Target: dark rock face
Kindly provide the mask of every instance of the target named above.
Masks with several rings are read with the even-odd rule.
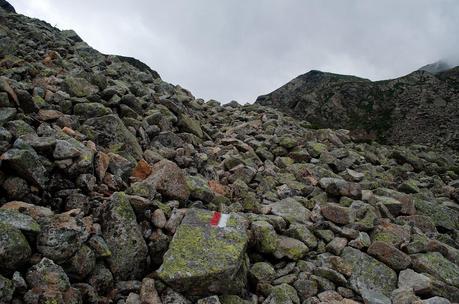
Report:
[[[14,8],[8,1],[4,0],[0,0],[0,8],[8,12],[15,13],[16,13],[15,9]]]
[[[446,147],[388,145],[354,142],[348,130],[315,129],[281,111],[260,105],[240,105],[235,102],[222,106],[217,101],[197,99],[185,89],[162,81],[151,69],[133,59],[104,55],[91,48],[72,30],[60,31],[41,21],[2,11],[0,21],[0,303],[51,304],[84,303],[211,304],[406,303],[459,303],[459,154]],[[384,114],[386,105],[377,105],[375,99],[391,85],[401,90],[401,84],[379,83],[317,72],[306,76],[312,90],[318,86],[330,90],[331,107],[311,108],[311,116],[322,112],[324,121],[348,122],[352,111],[358,111],[367,127],[374,123],[355,107],[361,103],[360,90],[368,90],[367,100],[374,100],[372,111]],[[408,104],[414,90],[422,102],[430,95],[425,83],[458,88],[457,71],[453,69],[433,75],[420,71],[402,80]],[[327,116],[339,106],[343,95],[349,102],[343,111]],[[427,140],[433,138],[437,129],[425,135]],[[322,98],[318,93],[307,98]]]
[[[343,128],[351,130],[353,136],[358,139],[365,140],[378,140],[385,143],[396,144],[445,144],[459,150],[459,90],[457,85],[459,80],[459,67],[434,74],[422,70],[416,71],[406,76],[391,80],[373,82],[369,80],[351,76],[312,71],[298,77],[270,94],[258,97],[257,103],[263,105],[270,106],[309,122],[312,128]]]

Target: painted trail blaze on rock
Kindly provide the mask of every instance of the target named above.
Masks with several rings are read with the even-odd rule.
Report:
[[[245,254],[248,240],[246,223],[236,214],[224,214],[198,209],[190,209],[178,228],[164,257],[164,261],[158,272],[160,278],[178,292],[182,292],[191,295],[199,295],[239,293],[246,284],[247,266]]]

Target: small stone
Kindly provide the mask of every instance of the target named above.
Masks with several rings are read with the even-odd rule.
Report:
[[[15,292],[15,288],[13,282],[0,274],[0,302],[3,303],[9,303],[12,301],[14,292]]]
[[[288,304],[300,304],[300,300],[297,294],[295,289],[291,286],[287,284],[282,284],[272,288],[272,290],[270,294],[263,303],[264,304],[275,304],[279,303]]]
[[[71,143],[65,140],[58,140],[57,139],[55,148],[53,153],[53,157],[58,160],[64,159],[73,158],[80,156],[81,153],[79,149],[77,148]]]
[[[410,265],[411,261],[410,257],[395,247],[391,244],[380,241],[374,241],[368,249],[367,252],[393,269],[397,270],[401,270],[406,269]]]
[[[346,246],[348,242],[347,239],[337,237],[327,244],[326,249],[327,251],[332,253],[336,255],[340,255],[342,251]]]
[[[133,171],[132,170],[132,175],[131,175],[134,180],[139,181],[145,180],[152,172],[152,168],[145,160],[141,159],[137,164]]]
[[[414,303],[420,299],[414,294],[414,293],[412,289],[406,288],[408,289],[403,288],[399,288],[391,292],[391,299],[393,304],[410,304]]]
[[[338,204],[334,203],[328,203],[321,207],[321,209],[322,215],[327,219],[333,222],[338,224],[343,225],[349,224],[352,220],[349,208],[343,207]]]
[[[172,212],[172,213],[164,228],[172,234],[175,234],[177,228],[180,224],[186,213],[187,212],[186,209],[174,209]]]
[[[217,296],[212,296],[202,299],[198,300],[196,304],[222,304]]]
[[[274,256],[279,259],[286,257],[292,260],[298,260],[304,257],[309,250],[307,246],[303,243],[295,239],[280,235],[278,238],[278,245],[276,251],[274,252]]]
[[[317,296],[322,302],[329,303],[333,303],[334,301],[338,301],[338,302],[343,300],[343,297],[338,293],[336,291],[328,290],[329,291],[324,291],[318,294]]]
[[[278,240],[277,235],[272,225],[265,221],[254,221],[251,225],[251,230],[253,234],[255,242],[255,245],[258,250],[263,253],[271,254],[275,252],[278,246]]]
[[[416,294],[427,294],[431,292],[432,288],[432,280],[428,277],[422,274],[416,272],[411,269],[407,269],[400,272],[398,280],[398,288],[409,288],[413,289]]]
[[[161,304],[161,301],[155,286],[155,282],[153,279],[149,278],[145,278],[142,280],[142,284],[140,292],[140,299],[142,304]]]
[[[166,217],[164,213],[161,209],[157,209],[152,213],[151,220],[154,226],[161,229],[164,228],[167,222],[167,221]]]
[[[320,185],[328,194],[336,196],[345,196],[354,199],[361,199],[362,195],[362,190],[360,184],[348,182],[342,179],[334,178],[322,178],[319,182]]]
[[[297,292],[302,302],[309,298],[317,294],[318,292],[318,285],[317,281],[313,280],[302,279],[298,279],[293,285]]]
[[[269,205],[271,208],[271,213],[283,217],[287,221],[292,224],[293,223],[300,223],[305,224],[310,218],[311,212],[307,209],[299,202],[292,198],[286,198],[276,203]]]
[[[249,277],[251,280],[255,285],[259,283],[260,282],[271,282],[275,277],[276,273],[274,269],[269,263],[263,262],[256,262],[250,269],[249,273]]]

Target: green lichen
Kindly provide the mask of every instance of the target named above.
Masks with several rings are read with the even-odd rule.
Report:
[[[135,220],[135,214],[129,202],[125,193],[123,192],[118,192],[113,195],[117,197],[112,199],[112,201],[115,205],[112,207],[114,208],[114,212],[120,216],[122,218],[129,222]]]

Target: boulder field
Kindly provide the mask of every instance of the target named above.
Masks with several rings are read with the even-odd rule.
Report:
[[[89,46],[73,31],[61,31],[44,22],[0,9],[0,303],[30,304],[91,303],[146,304],[254,304],[459,303],[459,154],[450,148],[418,145],[383,145],[375,142],[355,143],[347,130],[318,129],[267,106],[232,103],[222,105],[215,100],[203,101],[181,87],[164,82],[157,73],[133,58],[101,54]]]

